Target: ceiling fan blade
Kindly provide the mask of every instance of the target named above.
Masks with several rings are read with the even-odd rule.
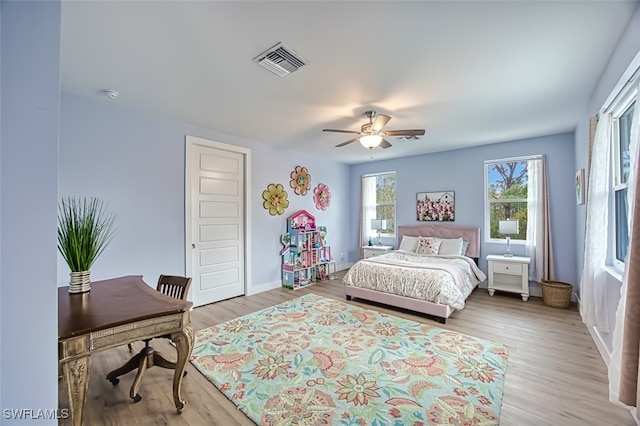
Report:
[[[389,141],[385,140],[387,139],[382,139],[381,143],[378,145],[384,149],[386,149],[392,147],[392,146]]]
[[[341,147],[357,141],[359,141],[359,137],[357,137],[350,140],[344,142],[337,145],[334,146],[336,147]]]
[[[423,129],[415,129],[411,130],[392,130],[383,132],[385,137],[386,136],[420,136],[425,134],[425,130]]]
[[[373,122],[371,127],[371,131],[376,132],[377,132],[381,131],[384,126],[388,123],[391,118],[390,116],[382,114],[379,114]]]
[[[347,133],[358,134],[361,132],[348,130],[329,129],[323,129],[324,132],[330,132]]]

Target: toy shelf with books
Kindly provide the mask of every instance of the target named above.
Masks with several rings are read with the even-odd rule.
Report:
[[[287,233],[282,235],[281,240],[284,246],[281,251],[282,261],[282,286],[294,290],[311,285],[317,282],[335,278],[336,264],[331,254],[330,246],[326,244],[326,227],[316,227],[315,217],[305,210],[299,210],[287,219]]]

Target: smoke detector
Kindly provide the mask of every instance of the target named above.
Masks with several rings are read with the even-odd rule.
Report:
[[[289,47],[282,43],[279,43],[254,58],[254,61],[275,74],[282,77],[296,71],[309,63],[306,59]]]

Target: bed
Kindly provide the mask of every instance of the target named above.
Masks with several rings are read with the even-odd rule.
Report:
[[[398,249],[385,254],[360,260],[348,270],[343,280],[347,300],[357,298],[423,313],[443,323],[457,310],[462,309],[468,296],[479,283],[486,280],[486,276],[478,267],[480,244],[480,228],[438,224],[398,226]],[[417,241],[421,244],[417,254],[412,244]],[[452,250],[451,242],[458,245]],[[464,241],[462,248],[458,244]]]

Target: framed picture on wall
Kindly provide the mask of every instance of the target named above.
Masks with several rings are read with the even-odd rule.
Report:
[[[584,169],[579,169],[576,174],[576,180],[575,184],[576,186],[576,201],[578,205],[585,204],[585,174]]]
[[[429,192],[417,193],[417,199],[416,204],[418,221],[454,221],[455,217],[455,204],[454,191],[445,191],[441,192]]]

